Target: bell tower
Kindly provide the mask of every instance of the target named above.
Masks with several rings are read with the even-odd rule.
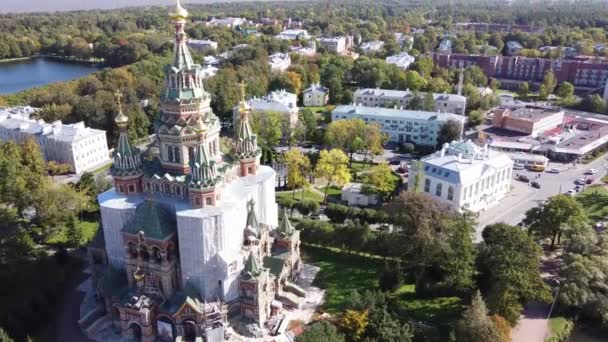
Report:
[[[252,114],[252,110],[248,103],[245,100],[245,84],[241,82],[241,100],[238,107],[238,112],[239,116],[238,127],[236,133],[236,138],[235,159],[239,160],[240,166],[239,175],[242,177],[249,175],[255,175],[259,167],[261,152],[257,144],[257,136],[253,134],[249,122],[249,118]]]

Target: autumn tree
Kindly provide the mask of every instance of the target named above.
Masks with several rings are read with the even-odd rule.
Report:
[[[342,150],[349,154],[349,164],[352,163],[352,158],[354,153],[364,148],[365,147],[364,136],[366,125],[364,121],[360,119],[349,119],[347,120],[339,120],[331,122],[327,128],[325,135],[325,140],[328,145],[334,148],[337,148]]]
[[[580,204],[573,198],[562,194],[550,198],[547,202],[527,211],[525,216],[524,221],[530,232],[532,234],[538,238],[551,238],[551,248],[553,249],[556,244],[560,244],[562,235],[564,231],[571,227],[585,223],[587,219],[584,211]]]
[[[350,181],[351,176],[348,170],[348,158],[344,152],[339,149],[332,149],[328,151],[324,150],[320,151],[320,156],[316,168],[317,177],[326,179],[327,185],[325,189],[324,202],[327,202],[327,195],[329,188],[332,184],[342,185]]]
[[[68,164],[63,163],[59,163],[55,161],[49,161],[46,166],[48,172],[54,180],[54,176],[64,174],[70,171],[72,167]]]
[[[562,98],[568,98],[574,95],[574,87],[572,83],[566,81],[561,83],[557,89],[557,94]]]
[[[282,135],[283,116],[280,112],[269,111],[267,112],[256,112],[252,115],[251,124],[252,129],[257,136],[261,145],[269,149],[273,149],[278,145]]]
[[[548,70],[544,75],[542,84],[545,88],[547,94],[552,94],[554,91],[557,85],[557,81],[556,80],[555,75],[552,70]]]
[[[483,112],[479,110],[472,110],[468,115],[468,122],[470,126],[475,127],[479,125],[484,122],[485,117]]]
[[[308,182],[306,176],[310,169],[310,162],[307,156],[302,153],[301,150],[292,148],[284,154],[283,159],[286,166],[288,170],[287,178],[288,186],[293,189],[293,196],[295,199],[295,189],[297,188],[306,186]],[[302,190],[302,197],[304,193]]]
[[[346,310],[339,321],[339,325],[342,331],[344,331],[347,336],[354,341],[358,341],[362,339],[361,338],[369,322],[368,323],[369,314],[368,310],[359,311],[353,310]]]
[[[471,304],[464,312],[461,319],[458,322],[456,326],[456,334],[458,342],[495,342],[499,340],[499,334],[492,320],[488,316],[488,311],[479,291],[477,291],[473,297]]]
[[[383,198],[390,196],[395,190],[397,185],[398,179],[394,174],[388,163],[384,162],[379,164],[364,175],[363,179],[364,191],[370,193],[378,193]]]

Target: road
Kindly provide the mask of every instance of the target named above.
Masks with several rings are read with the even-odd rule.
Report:
[[[556,168],[560,169],[560,174],[541,173],[523,170],[514,170],[512,175],[521,174],[528,176],[531,180],[539,182],[541,186],[540,190],[533,188],[527,184],[514,179],[512,182],[512,189],[507,196],[498,204],[480,213],[478,223],[477,240],[480,240],[481,235],[481,231],[486,225],[501,222],[516,225],[524,218],[525,212],[529,209],[534,207],[545,200],[560,193],[565,193],[569,190],[575,187],[574,181],[579,178],[583,178],[586,170],[590,168],[594,168],[600,171],[596,174],[590,177],[594,178],[596,183],[605,175],[608,169],[608,163],[604,156],[588,164],[577,164],[574,168],[572,164],[554,163],[550,163],[548,168]],[[539,174],[540,178],[536,179]]]

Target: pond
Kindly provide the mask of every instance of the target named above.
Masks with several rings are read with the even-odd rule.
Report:
[[[46,58],[35,58],[31,59],[9,61],[0,63],[0,94],[7,94],[55,82],[75,79],[100,70],[100,68],[93,65],[67,62]]]

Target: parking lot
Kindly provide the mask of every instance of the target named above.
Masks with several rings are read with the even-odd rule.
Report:
[[[574,166],[570,163],[566,164],[558,163],[550,163],[547,169],[556,168],[560,170],[560,173],[537,172],[525,170],[514,170],[513,173],[512,189],[502,201],[496,205],[480,213],[478,221],[477,240],[480,240],[482,230],[486,225],[494,223],[503,222],[514,225],[518,224],[524,217],[526,211],[536,206],[551,197],[561,193],[566,193],[571,189],[576,187],[575,180],[582,178],[593,178],[593,184],[598,183],[603,176],[605,176],[608,170],[608,163],[605,157],[601,157],[588,164],[578,164]],[[524,175],[529,178],[531,182],[536,180],[540,185],[539,189],[532,187],[530,183],[526,183],[516,180],[517,175]],[[584,176],[585,171],[592,168],[597,169],[597,174]]]

